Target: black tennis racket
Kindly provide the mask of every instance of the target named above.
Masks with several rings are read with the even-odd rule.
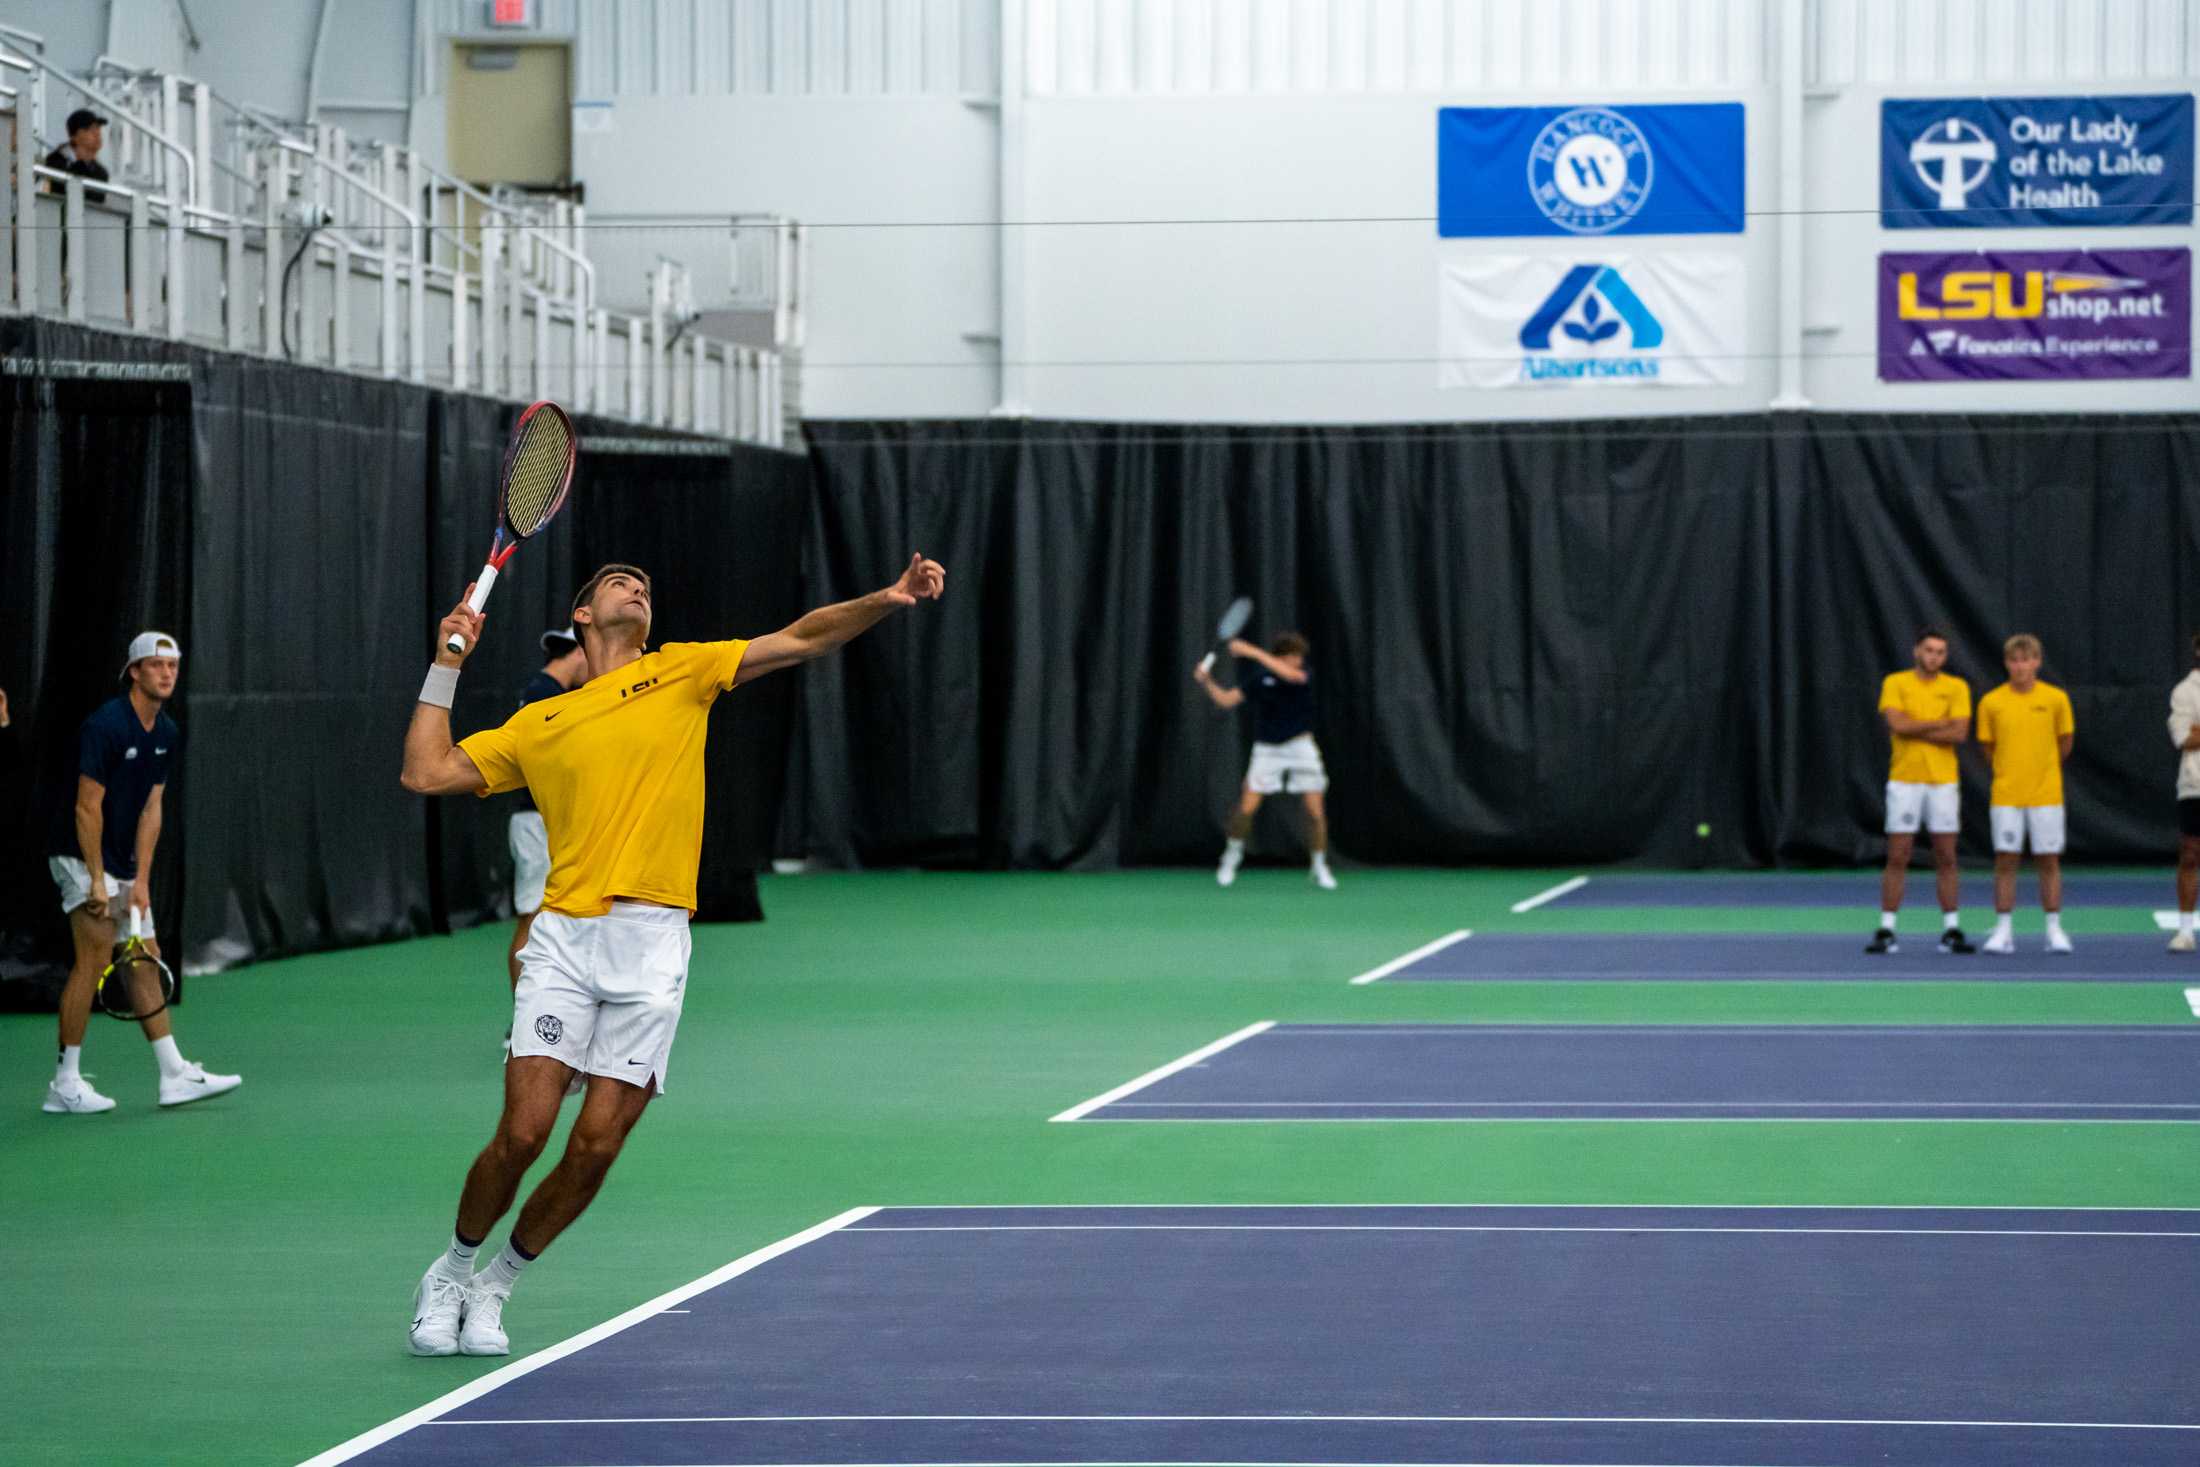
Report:
[[[1209,671],[1217,660],[1218,652],[1243,631],[1252,614],[1253,604],[1249,597],[1240,596],[1233,601],[1218,622],[1215,636],[1216,650],[1209,651],[1199,664],[1201,672]]]
[[[101,1009],[112,1017],[125,1020],[148,1019],[166,1009],[174,998],[175,982],[170,968],[145,945],[142,909],[131,906],[129,934],[97,982],[96,997]]]
[[[563,506],[569,494],[577,458],[577,439],[569,417],[555,404],[544,400],[528,407],[515,424],[503,461],[497,496],[496,523],[490,551],[467,605],[479,615],[498,575],[522,541],[542,531]],[[454,632],[444,643],[448,652],[463,653],[466,639]]]

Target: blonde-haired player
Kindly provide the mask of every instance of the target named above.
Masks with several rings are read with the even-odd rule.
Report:
[[[2037,678],[2044,652],[2038,637],[2018,633],[2005,641],[2004,656],[2009,680],[1979,701],[1976,737],[1994,767],[1990,814],[1995,860],[1996,926],[1982,948],[1988,954],[2004,955],[2013,952],[2012,912],[2017,871],[2028,840],[2038,874],[2049,952],[2068,955],[2073,947],[2061,924],[2061,860],[2066,834],[2062,767],[2074,745],[2074,714],[2066,692]]]
[[[1960,927],[1957,839],[1960,828],[1960,791],[1956,747],[1964,741],[1972,708],[1967,681],[1944,670],[1950,645],[1944,630],[1930,626],[1921,630],[1913,645],[1913,667],[1884,678],[1878,708],[1891,737],[1892,752],[1885,801],[1886,858],[1882,876],[1882,905],[1877,929],[1865,952],[1884,955],[1899,950],[1895,930],[1916,834],[1922,824],[1927,831],[1936,872],[1937,895],[1943,916],[1942,951],[1961,955],[1973,952]]]
[[[587,1208],[649,1101],[661,1092],[684,997],[704,814],[704,754],[709,708],[719,695],[768,673],[828,654],[893,612],[943,594],[943,567],[916,555],[896,583],[862,598],[814,610],[780,631],[748,641],[676,643],[645,651],[653,610],[649,577],[633,566],[606,565],[576,595],[572,617],[587,656],[588,680],[558,698],[524,706],[502,726],[452,743],[449,712],[466,652],[479,645],[483,619],[462,601],[440,624],[434,658],[406,735],[402,783],[423,794],[496,793],[529,787],[545,822],[551,860],[544,905],[521,952],[503,1110],[495,1134],[468,1171],[450,1246],[427,1270],[416,1293],[408,1346],[418,1355],[509,1353],[500,1315],[519,1272]],[[548,1139],[570,1078],[586,1075],[586,1093],[561,1159],[529,1196],[503,1250],[476,1275],[474,1256]],[[455,633],[464,652],[445,651]]]

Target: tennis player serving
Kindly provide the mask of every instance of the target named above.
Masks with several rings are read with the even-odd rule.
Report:
[[[704,753],[709,707],[720,694],[775,671],[828,654],[899,609],[943,595],[944,569],[917,554],[894,583],[867,596],[812,611],[778,632],[748,640],[673,644],[645,651],[652,614],[650,579],[635,566],[605,565],[580,588],[571,615],[587,658],[587,681],[554,701],[522,707],[504,725],[452,743],[449,710],[464,659],[478,643],[484,619],[463,600],[439,625],[435,656],[405,738],[402,784],[422,794],[531,792],[545,822],[551,858],[544,905],[521,952],[503,1110],[495,1134],[466,1175],[451,1243],[420,1281],[408,1336],[415,1355],[503,1355],[510,1351],[501,1313],[518,1274],[588,1206],[650,1099],[665,1089],[668,1056],[682,1009],[704,813]],[[586,1075],[586,1092],[561,1159],[528,1197],[502,1251],[475,1274],[475,1252],[514,1200],[522,1177],[548,1141],[569,1078]]]

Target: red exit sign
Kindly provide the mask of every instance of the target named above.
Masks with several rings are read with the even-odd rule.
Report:
[[[535,0],[490,0],[488,24],[494,27],[533,27],[536,23]]]

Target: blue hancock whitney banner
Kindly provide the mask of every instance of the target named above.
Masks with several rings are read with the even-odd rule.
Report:
[[[1949,228],[2096,227],[2191,224],[2194,217],[2194,95],[2190,93],[1887,100],[1882,103],[1881,212],[1885,228]]]
[[[1745,116],[1743,103],[1442,108],[1438,116],[1438,216],[1440,237],[1740,233],[1745,226]]]

